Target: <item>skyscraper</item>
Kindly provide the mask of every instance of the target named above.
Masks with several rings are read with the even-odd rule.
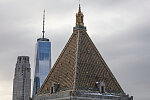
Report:
[[[31,88],[31,70],[29,62],[29,57],[27,56],[19,56],[17,59],[17,63],[16,65],[14,78],[13,83],[13,100],[29,100]]]
[[[51,68],[51,42],[49,42],[49,39],[45,38],[44,35],[45,31],[44,30],[44,22],[45,16],[45,12],[44,10],[43,21],[43,29],[42,34],[43,32],[43,37],[38,39],[37,40],[36,46],[35,59],[35,72],[34,77],[33,92],[32,97],[34,97],[39,89],[40,87],[43,83],[49,72]]]

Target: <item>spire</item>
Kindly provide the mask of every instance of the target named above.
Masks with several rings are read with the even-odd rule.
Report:
[[[79,11],[77,12],[81,12],[80,1],[80,0],[79,1]]]
[[[43,27],[42,32],[42,38],[38,38],[37,41],[49,41],[49,39],[45,38],[45,10],[44,8],[43,15],[43,25],[42,29]]]
[[[44,28],[45,24],[45,10],[44,8],[43,19],[43,29],[42,34],[43,32],[43,37],[41,38],[45,39],[44,38],[45,29],[44,31],[45,26]]]
[[[81,13],[81,8],[79,3],[79,11],[77,11]]]
[[[82,12],[81,13],[81,8],[79,3],[79,9],[77,14],[76,15],[76,26],[84,26],[83,18],[84,16]]]

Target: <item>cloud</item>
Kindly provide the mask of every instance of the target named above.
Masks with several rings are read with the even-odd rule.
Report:
[[[149,7],[150,1],[148,0],[143,1],[139,0],[129,0],[131,1],[123,0],[85,0],[81,2],[81,8],[85,16],[84,15],[85,26],[87,26],[87,31],[96,46],[100,52],[113,73],[127,94],[128,93],[134,96],[136,100],[147,100],[150,98],[148,94],[150,93],[148,89],[149,89],[150,80],[148,79],[150,67],[149,69],[150,62],[149,64],[150,54],[149,55],[150,47],[149,48],[150,41],[150,28],[149,30],[150,22],[149,14],[150,6]],[[0,93],[1,99],[6,100],[10,100],[12,97],[12,84],[17,56],[22,55],[29,55],[32,71],[33,74],[34,66],[34,62],[35,44],[37,38],[41,37],[42,25],[42,19],[43,9],[46,9],[46,37],[49,38],[52,43],[52,63],[54,64],[61,51],[65,45],[72,33],[72,28],[75,24],[75,15],[78,9],[78,1],[74,0],[58,0],[54,1],[50,0],[35,0],[29,1],[21,0],[23,1],[15,0],[0,0],[0,31],[0,56]]]

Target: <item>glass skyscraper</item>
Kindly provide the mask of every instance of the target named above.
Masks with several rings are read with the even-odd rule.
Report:
[[[32,97],[34,97],[39,89],[43,83],[49,72],[51,68],[51,42],[49,42],[49,39],[45,38],[40,38],[38,39],[37,40],[36,48],[35,61],[35,70],[34,79],[33,92]]]
[[[34,78],[33,89],[32,98],[34,98],[34,97],[40,88],[47,76],[50,71],[51,67],[51,42],[48,41],[50,40],[44,37],[45,30],[44,32],[45,17],[45,11],[44,9],[43,20],[43,32],[42,30],[43,35],[42,38],[37,39],[36,49],[35,56],[35,69]]]

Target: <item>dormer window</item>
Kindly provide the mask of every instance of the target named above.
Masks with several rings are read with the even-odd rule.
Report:
[[[96,82],[96,86],[98,87],[100,93],[105,93],[105,84],[102,80],[102,82]]]
[[[51,86],[50,87],[50,91],[51,95],[52,93],[56,93],[58,89],[59,85],[59,83],[52,82]]]

